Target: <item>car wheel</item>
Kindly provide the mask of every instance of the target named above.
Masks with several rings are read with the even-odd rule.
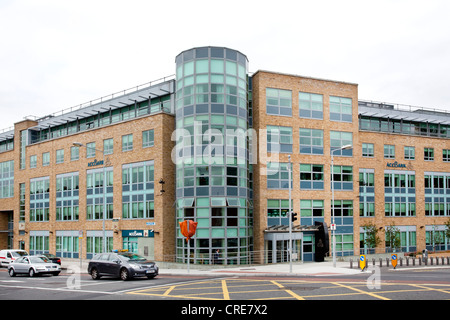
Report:
[[[10,277],[15,277],[16,275],[16,274],[13,268],[10,268],[9,273]]]
[[[34,277],[36,274],[34,269],[32,268],[30,268],[29,272],[29,276],[32,277]]]
[[[129,273],[127,269],[126,268],[122,268],[120,271],[120,278],[124,281],[128,280],[129,278]]]
[[[52,275],[54,276],[58,276],[60,273],[60,271],[56,272],[53,272]]]
[[[90,273],[93,280],[97,280],[100,279],[100,276],[97,269],[96,268],[92,268]]]

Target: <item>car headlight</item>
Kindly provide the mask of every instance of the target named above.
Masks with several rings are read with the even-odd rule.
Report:
[[[136,264],[130,264],[130,268],[131,267],[134,269],[139,269],[142,267],[140,265]]]

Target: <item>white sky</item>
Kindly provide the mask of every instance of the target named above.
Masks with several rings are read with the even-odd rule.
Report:
[[[359,98],[446,110],[450,111],[450,1],[446,0],[380,0],[376,1],[356,0],[270,0],[229,0],[225,1],[203,0],[175,0],[167,1],[133,0],[124,1],[110,0],[0,0],[0,131],[30,115],[43,116],[74,106],[175,73],[175,58],[181,51],[200,46],[224,46],[238,50],[248,56],[250,66],[249,71],[266,70],[350,82],[359,84]]]

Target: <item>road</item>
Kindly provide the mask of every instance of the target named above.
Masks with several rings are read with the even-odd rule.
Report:
[[[106,277],[94,282],[88,274],[72,274],[62,273],[58,276],[43,276],[31,278],[27,276],[10,277],[5,269],[0,269],[0,300],[142,300],[155,300],[158,306],[169,306],[168,311],[178,314],[197,312],[210,312],[206,307],[215,307],[217,312],[261,312],[265,308],[274,313],[273,301],[322,300],[351,301],[372,300],[450,300],[450,268],[396,270],[381,268],[355,275],[293,276],[267,276],[218,275],[214,276],[200,275],[160,275],[154,279],[134,279],[128,282]],[[242,302],[253,310],[241,310]],[[195,310],[195,306],[204,306],[204,309]]]

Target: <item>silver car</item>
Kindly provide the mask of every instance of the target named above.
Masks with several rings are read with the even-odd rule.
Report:
[[[60,274],[61,270],[60,264],[53,263],[49,260],[43,257],[33,256],[23,256],[10,263],[8,267],[8,272],[11,277],[13,277],[17,274],[27,274],[31,277],[42,274],[51,274],[56,276]]]

